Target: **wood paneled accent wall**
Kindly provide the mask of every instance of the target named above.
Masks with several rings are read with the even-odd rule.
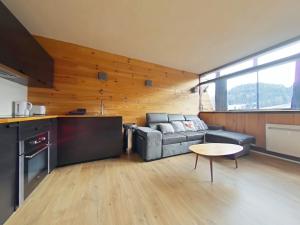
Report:
[[[264,112],[252,113],[254,112],[246,113],[238,113],[232,112],[228,113],[210,112],[212,113],[206,112],[201,112],[199,115],[203,120],[209,124],[224,125],[225,129],[250,134],[256,137],[257,141],[257,146],[261,147],[266,148],[265,124],[269,123],[280,124],[296,125],[300,125],[300,112]]]
[[[43,37],[35,37],[38,41],[48,52],[55,59],[55,70],[54,89],[34,88],[29,88],[28,95],[29,100],[34,104],[46,104],[48,114],[64,114],[77,108],[86,108],[90,114],[98,114],[100,111],[100,100],[103,100],[105,108],[104,113],[107,115],[122,115],[124,122],[136,122],[139,124],[144,124],[146,112],[190,113],[191,114],[197,114],[199,106],[199,95],[190,93],[189,89],[198,84],[198,75],[166,67],[109,53]],[[102,70],[108,74],[108,81],[103,81],[97,80],[97,73]],[[153,80],[153,87],[147,87],[144,84],[145,80]]]

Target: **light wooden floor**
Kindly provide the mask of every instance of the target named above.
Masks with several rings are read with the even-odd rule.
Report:
[[[154,225],[158,224],[169,225],[202,225],[300,225],[300,165],[287,162],[251,153],[252,155],[239,159],[239,169],[234,169],[234,161],[219,158],[214,165],[215,182],[211,185],[209,173],[209,163],[207,159],[200,157],[197,170],[193,170],[195,156],[191,154],[183,155],[146,163],[141,162],[135,155],[130,160],[125,156],[120,159],[105,160],[60,168],[51,173],[8,221],[5,225],[119,225]]]

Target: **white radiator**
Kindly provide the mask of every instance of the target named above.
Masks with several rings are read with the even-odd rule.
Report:
[[[271,151],[287,155],[298,157],[300,157],[300,126],[294,125],[272,124],[266,124],[266,148]]]

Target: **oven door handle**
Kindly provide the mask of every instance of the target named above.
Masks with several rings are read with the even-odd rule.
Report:
[[[31,159],[38,155],[40,153],[44,151],[50,147],[50,144],[47,144],[47,145],[38,151],[31,155],[27,156],[24,157],[27,159]]]

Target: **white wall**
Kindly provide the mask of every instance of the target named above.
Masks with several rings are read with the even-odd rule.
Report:
[[[7,79],[0,78],[0,115],[11,115],[13,111],[12,103],[15,101],[27,100],[27,93],[28,89],[27,86],[24,86],[14,82],[6,80]]]

